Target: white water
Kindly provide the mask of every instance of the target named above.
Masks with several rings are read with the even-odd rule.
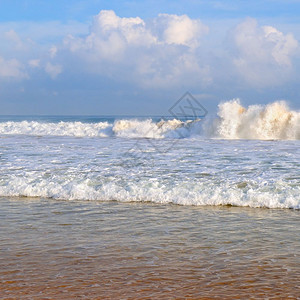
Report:
[[[288,108],[287,104],[283,101],[275,102],[266,106],[253,105],[246,108],[241,105],[239,99],[237,99],[220,104],[218,115],[220,118],[215,121],[213,128],[213,135],[228,139],[257,139],[268,140],[272,139],[291,140],[300,140],[300,112],[292,111]]]
[[[1,139],[0,156],[0,196],[13,196],[42,197],[71,200],[75,199],[88,200],[145,201],[186,205],[229,205],[278,208],[300,208],[300,149],[298,141],[235,141],[200,139],[177,139],[175,144],[170,144],[171,140],[153,139],[134,140],[128,139],[108,139],[57,137],[21,137],[9,136]]]
[[[146,201],[187,205],[229,205],[259,207],[300,209],[300,175],[299,112],[291,111],[284,102],[276,102],[265,107],[259,106],[242,107],[237,99],[220,105],[217,119],[212,123],[201,121],[187,121],[173,120],[161,121],[130,119],[111,120],[91,123],[64,120],[59,122],[8,120],[0,122],[0,196],[11,196],[42,197],[71,200],[75,199],[88,200]]]
[[[134,119],[128,120],[117,120],[113,123],[103,122],[93,123],[71,122],[66,122],[62,121],[57,123],[49,123],[38,121],[23,121],[19,122],[13,121],[4,122],[0,123],[0,135],[19,135],[42,136],[62,136],[85,137],[112,137],[110,136],[129,138],[163,138],[168,136],[169,133],[171,137],[173,131],[180,127],[186,127],[191,122],[184,122],[175,119],[166,121],[154,122],[150,119],[144,120],[140,120]]]
[[[134,138],[152,138],[156,139],[169,138],[183,138],[199,136],[228,139],[247,139],[270,140],[300,140],[300,112],[290,110],[284,101],[275,102],[266,106],[254,105],[247,108],[243,107],[238,99],[219,104],[218,117],[212,122],[187,121],[173,120],[163,120],[156,122],[151,119],[142,120],[134,119],[122,119],[112,122],[84,123],[79,121],[75,122],[66,122],[62,121],[57,123],[52,122],[30,121],[15,122],[17,121],[0,122],[0,135],[20,135],[43,136],[62,136],[85,137],[111,137]]]

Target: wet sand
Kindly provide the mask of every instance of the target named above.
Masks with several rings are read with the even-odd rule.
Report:
[[[256,209],[232,207],[189,207],[141,203],[59,201],[42,199],[0,198],[0,299],[72,299],[76,298],[97,299],[168,299],[173,298],[210,299],[271,298],[280,299],[284,298],[297,299],[300,294],[300,226],[299,211],[285,210]]]

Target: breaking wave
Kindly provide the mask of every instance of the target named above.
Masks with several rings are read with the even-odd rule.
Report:
[[[213,181],[193,182],[182,182],[176,185],[172,184],[168,185],[160,184],[158,179],[153,178],[151,182],[147,181],[135,182],[128,180],[127,184],[118,184],[117,182],[95,183],[98,180],[88,178],[74,181],[69,178],[58,177],[53,175],[53,178],[21,178],[16,177],[12,179],[6,185],[0,185],[0,196],[20,197],[41,197],[65,200],[113,201],[130,202],[138,202],[171,203],[181,205],[193,205],[197,206],[212,205],[212,206],[225,205],[248,207],[287,208],[300,209],[300,185],[287,187],[286,182],[279,181],[267,188],[264,183],[241,183],[233,185],[226,183],[218,185]]]
[[[176,119],[170,120],[161,120],[157,122],[152,119],[141,120],[135,119],[125,119],[117,120],[112,123],[106,122],[91,123],[75,122],[63,122],[56,123],[36,121],[26,121],[18,122],[14,121],[0,122],[0,135],[18,135],[41,136],[61,136],[84,137],[108,137],[137,138],[152,138],[156,139],[171,138],[181,138],[201,136],[208,138],[237,139],[280,140],[300,140],[300,112],[290,110],[286,102],[282,101],[275,102],[265,106],[257,105],[252,105],[246,108],[241,105],[239,99],[235,99],[220,104],[217,116],[213,121],[192,120],[184,121]]]
[[[16,122],[12,121],[0,123],[0,135],[18,135],[41,136],[61,136],[84,137],[109,137],[113,136],[127,138],[152,138],[159,139],[167,137],[170,138],[178,138],[186,136],[192,122],[188,121],[184,122],[176,119],[170,120],[163,120],[156,122],[151,119],[143,120],[132,119],[130,120],[116,120],[113,124],[106,122],[93,123],[71,122],[46,123],[35,121],[28,121]],[[178,128],[179,132],[175,132]]]
[[[300,112],[292,111],[289,109],[287,103],[283,101],[275,102],[265,106],[257,105],[252,105],[246,108],[241,105],[239,99],[235,99],[219,105],[218,119],[214,121],[211,133],[214,136],[226,139],[248,139],[271,140],[300,140]]]

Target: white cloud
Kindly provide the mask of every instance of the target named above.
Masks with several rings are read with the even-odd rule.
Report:
[[[49,50],[50,57],[53,58],[56,56],[57,52],[57,47],[56,46],[52,46]]]
[[[273,26],[260,26],[255,19],[246,19],[229,32],[230,38],[226,46],[223,39],[226,34],[226,28],[222,29],[220,34],[220,26],[229,27],[228,23],[216,23],[208,36],[209,28],[198,19],[193,19],[186,15],[160,14],[155,18],[144,20],[139,17],[128,18],[117,16],[115,12],[105,10],[94,16],[89,32],[84,31],[84,25],[68,23],[64,25],[58,22],[49,22],[44,25],[29,23],[29,33],[25,32],[15,24],[11,29],[4,27],[0,24],[0,56],[5,57],[0,59],[0,77],[25,78],[27,72],[32,78],[43,70],[53,79],[63,72],[80,76],[95,76],[108,77],[119,83],[127,83],[132,86],[151,88],[172,88],[183,87],[183,89],[201,88],[235,89],[235,84],[241,89],[248,89],[254,86],[263,88],[282,84],[292,77],[295,63],[295,53],[299,52],[298,42],[292,34],[283,33]],[[228,45],[232,46],[229,52],[225,49]],[[36,37],[35,41],[27,38]]]
[[[28,78],[28,75],[23,71],[23,67],[21,63],[18,60],[14,59],[6,60],[0,56],[0,77],[8,78],[21,79]]]
[[[243,84],[263,87],[283,83],[291,76],[293,55],[298,48],[298,43],[292,34],[285,34],[271,26],[258,26],[257,21],[249,18],[239,24],[232,30],[230,42],[233,51],[226,54],[222,49],[224,44],[215,49],[203,42],[203,36],[209,33],[209,28],[198,19],[192,19],[185,15],[177,15],[161,14],[151,20],[146,21],[138,17],[130,18],[123,18],[116,15],[114,11],[101,11],[94,19],[89,34],[84,37],[69,36],[64,42],[64,48],[71,52],[78,63],[82,63],[82,67],[86,72],[96,73],[119,80],[131,81],[143,86],[169,87],[179,85],[206,87],[212,83],[219,84],[220,80],[229,83],[228,79],[235,80],[238,76],[244,80]],[[209,39],[214,40],[213,35]]]
[[[57,64],[53,64],[49,62],[48,62],[45,67],[46,74],[47,72],[53,80],[54,79],[61,73],[62,73],[63,69],[61,65]]]
[[[271,52],[273,59],[280,65],[286,66],[290,66],[291,64],[291,57],[295,52],[298,47],[298,43],[295,39],[292,34],[290,34],[284,35],[284,34],[273,27],[269,26],[266,26],[262,27],[264,34],[264,36],[268,42],[272,43],[273,45]]]
[[[94,18],[94,22],[92,27],[92,31],[98,36],[102,36],[104,39],[109,37],[113,32],[117,33],[129,44],[138,44],[150,42],[155,42],[155,37],[146,29],[146,25],[144,21],[139,17],[131,18],[122,18],[117,16],[114,11],[109,11],[103,10]]]
[[[12,29],[10,30],[6,32],[5,31],[5,36],[8,40],[12,41],[17,49],[22,49],[24,46],[22,41],[19,35]]]
[[[40,66],[40,59],[31,59],[30,61],[29,59],[28,65],[33,68],[36,68]]]
[[[247,19],[236,27],[232,34],[233,45],[235,46],[236,52],[233,58],[234,64],[240,73],[249,83],[260,86],[277,84],[287,78],[292,66],[291,60],[298,47],[298,43],[292,34],[284,34],[271,26],[264,26],[260,27],[255,19]]]
[[[90,32],[87,36],[82,38],[71,36],[66,38],[64,44],[79,60],[83,61],[87,64],[90,71],[125,80],[130,80],[145,86],[150,86],[154,84],[157,86],[170,86],[181,82],[192,81],[196,81],[200,84],[207,84],[211,80],[208,66],[199,60],[194,52],[199,45],[199,41],[202,36],[208,32],[208,27],[204,25],[198,20],[193,20],[185,15],[181,16],[161,14],[154,20],[145,21],[138,17],[132,18],[122,18],[118,16],[112,11],[101,11],[94,19]],[[194,74],[193,80],[189,77]]]
[[[152,44],[156,42],[156,39],[146,27],[145,22],[140,18],[120,18],[112,11],[108,11],[104,10],[99,13],[94,19],[89,35],[84,38],[77,38],[70,35],[65,41],[65,45],[73,52],[81,52],[83,56],[88,56],[87,60],[100,60],[102,59],[114,61],[120,61],[123,57],[124,53],[128,47],[139,46],[144,46]]]
[[[163,29],[163,38],[165,43],[170,44],[184,45],[190,47],[197,47],[199,44],[199,40],[203,35],[208,33],[209,29],[199,20],[194,20],[190,19],[187,15],[177,16],[179,15],[160,14],[156,21]]]

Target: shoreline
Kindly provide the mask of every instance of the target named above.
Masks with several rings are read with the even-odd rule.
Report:
[[[70,299],[76,297],[111,299],[132,298],[136,299],[177,297],[182,298],[206,298],[219,297],[231,299],[249,296],[258,297],[298,297],[300,290],[298,283],[300,279],[299,240],[299,212],[294,210],[261,209],[234,207],[196,207],[139,203],[68,201],[61,201],[35,198],[32,202],[20,198],[14,200],[0,197],[1,216],[0,220],[1,230],[0,289],[4,298],[59,298]]]

